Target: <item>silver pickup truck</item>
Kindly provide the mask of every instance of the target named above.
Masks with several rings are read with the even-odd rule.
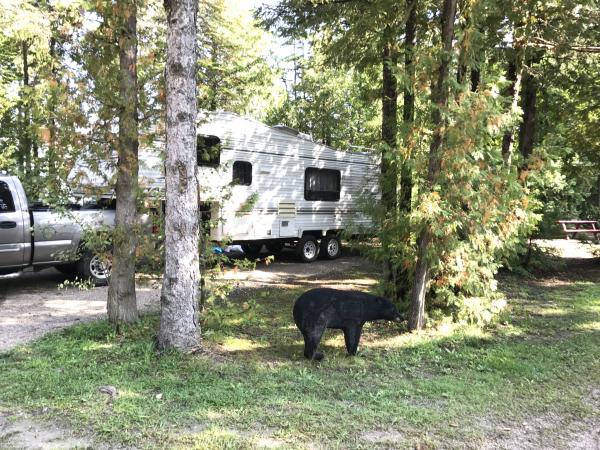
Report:
[[[17,177],[0,175],[0,275],[19,272],[28,267],[33,266],[34,270],[53,266],[65,273],[75,273],[79,278],[90,279],[97,284],[106,284],[110,275],[110,263],[104,258],[85,249],[82,245],[84,230],[91,230],[114,226],[115,211],[110,209],[92,208],[70,208],[67,213],[54,211],[46,207],[29,206],[23,186]]]

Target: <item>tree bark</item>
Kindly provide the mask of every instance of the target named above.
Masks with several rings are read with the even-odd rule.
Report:
[[[119,13],[119,92],[120,98],[118,156],[116,194],[116,206],[112,269],[107,305],[109,321],[117,326],[122,323],[132,323],[138,319],[135,285],[136,229],[137,216],[136,211],[136,196],[138,188],[138,111],[137,88],[137,1],[119,0],[117,6]]]
[[[428,171],[425,188],[425,192],[431,192],[439,175],[441,159],[444,121],[442,111],[447,105],[449,92],[446,84],[449,74],[449,68],[452,56],[452,43],[454,31],[454,23],[456,11],[456,0],[444,0],[441,19],[442,35],[442,49],[440,65],[436,84],[432,94],[432,100],[434,104],[432,119],[435,129],[432,142],[430,146],[428,165]],[[411,330],[423,329],[424,323],[425,300],[430,274],[430,263],[427,255],[432,239],[431,225],[426,223],[417,240],[417,259],[409,315],[408,325]]]
[[[511,97],[511,112],[515,111],[518,105],[519,96],[520,96],[522,72],[517,60],[517,56],[515,54],[515,61],[509,62],[507,73],[507,79],[511,81],[511,82],[504,95]],[[514,149],[514,128],[511,128],[506,131],[503,137],[502,146],[502,154],[505,165],[510,168]]]
[[[472,68],[470,73],[471,89],[472,92],[476,92],[479,86],[480,82],[480,78],[481,74],[480,75],[480,70],[475,68]]]
[[[416,37],[417,13],[417,0],[406,0],[407,7],[409,11],[405,28],[405,58],[404,65],[406,82],[404,87],[403,96],[403,121],[408,131],[414,120],[414,102],[415,104],[414,89],[415,70],[414,63],[414,49]],[[411,209],[412,185],[412,173],[410,165],[411,155],[407,155],[403,162],[401,173],[401,187],[399,208],[401,213],[409,213]]]
[[[404,61],[405,81],[403,92],[403,123],[406,130],[407,142],[410,138],[411,129],[414,119],[414,105],[415,101],[414,90],[415,69],[414,64],[414,49],[416,38],[417,14],[417,0],[406,0],[406,4],[408,11],[405,29]],[[400,179],[399,214],[407,216],[411,213],[411,203],[413,183],[412,179],[412,175],[410,147],[407,144],[407,152],[404,156],[401,168]],[[396,282],[396,294],[399,300],[403,300],[407,297],[409,290],[409,274],[407,270],[397,269]]]
[[[382,99],[382,140],[384,144],[381,166],[381,170],[383,178],[382,195],[383,204],[389,213],[395,212],[397,204],[397,173],[395,161],[397,146],[397,134],[398,128],[397,113],[398,109],[397,100],[397,82],[396,75],[398,56],[393,37],[393,33],[388,29],[386,32],[386,39],[384,43],[382,66],[383,74]]]
[[[199,245],[198,192],[196,140],[197,101],[196,96],[196,22],[198,3],[193,0],[165,0],[165,7],[167,14],[166,109],[166,206],[165,229],[165,270],[161,300],[161,315],[158,342],[159,349],[173,348],[184,352],[199,345],[198,292],[200,276],[199,265]]]
[[[31,170],[32,149],[31,128],[31,117],[30,110],[31,106],[29,100],[29,92],[27,88],[30,86],[29,75],[29,62],[28,58],[30,44],[26,41],[21,42],[22,70],[22,76],[23,90],[21,99],[22,119],[19,148],[19,155],[18,159],[22,170],[25,174],[29,174]]]
[[[536,103],[538,87],[538,82],[531,73],[526,73],[523,78],[522,95],[523,120],[519,132],[519,151],[523,159],[523,166],[527,166],[527,161],[533,150],[535,134],[536,116]]]
[[[393,31],[388,25],[384,32],[384,37],[382,59],[382,122],[381,129],[383,145],[381,168],[382,204],[384,211],[384,225],[382,231],[382,245],[384,253],[388,255],[390,229],[396,221],[397,213],[397,174],[396,157],[398,124],[397,113],[398,109],[397,100],[397,82],[396,75],[398,56]],[[396,270],[390,258],[385,255],[383,265],[384,278],[387,286],[386,295],[394,301],[398,299],[395,290]]]
[[[597,205],[600,210],[600,175],[598,175],[597,184],[598,193],[597,200]]]

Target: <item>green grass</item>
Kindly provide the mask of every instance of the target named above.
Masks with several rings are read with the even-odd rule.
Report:
[[[333,448],[413,447],[417,444],[436,447],[477,447],[498,423],[511,426],[531,417],[558,413],[566,425],[592,416],[595,410],[585,399],[593,387],[600,386],[600,285],[580,282],[558,287],[527,284],[516,278],[509,278],[502,283],[509,296],[512,312],[510,320],[487,329],[441,327],[418,335],[401,333],[397,325],[378,323],[367,326],[361,344],[361,357],[345,357],[341,333],[327,332],[322,343],[326,358],[319,364],[303,359],[301,337],[291,318],[291,306],[300,289],[257,291],[207,313],[203,327],[205,353],[199,355],[155,354],[153,343],[158,318],[147,317],[117,336],[106,321],[76,326],[0,355],[0,411],[45,411],[48,419],[58,418],[100,440],[151,447],[251,448],[278,442],[286,448],[326,447]],[[103,385],[116,385],[120,394],[112,401],[97,389]],[[379,432],[379,441],[367,433]]]

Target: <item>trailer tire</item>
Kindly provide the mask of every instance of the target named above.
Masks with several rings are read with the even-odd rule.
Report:
[[[314,236],[310,235],[306,235],[301,238],[296,247],[296,253],[300,260],[307,263],[315,261],[318,257],[320,248],[319,244]]]
[[[97,286],[104,286],[109,284],[112,266],[111,261],[104,262],[101,255],[85,250],[80,260],[75,263],[77,276],[85,280],[90,280]]]
[[[341,254],[341,243],[338,237],[334,235],[330,235],[325,237],[321,240],[321,255],[326,259],[332,260],[338,258]]]

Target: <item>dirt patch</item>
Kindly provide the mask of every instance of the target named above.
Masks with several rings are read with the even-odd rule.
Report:
[[[58,289],[59,284],[65,281],[65,277],[53,268],[36,273],[30,272],[24,273],[18,278],[0,280],[0,288],[2,300],[0,304],[0,352],[7,351],[17,345],[31,341],[51,332],[76,324],[106,318],[107,287],[98,287],[87,290],[81,290],[76,288]],[[139,309],[143,312],[158,311],[160,291],[152,286],[138,286],[137,292]]]
[[[528,283],[535,286],[550,287],[556,287],[565,286],[574,281],[583,281],[596,282],[600,281],[600,258],[594,255],[600,252],[600,244],[583,241],[559,239],[554,240],[537,240],[533,242],[542,248],[550,249],[552,253],[558,255],[556,259],[559,263],[553,270],[550,266],[545,273],[536,280],[532,280]]]
[[[14,415],[6,414],[0,414],[0,448],[23,449],[61,449],[88,448],[92,446],[92,441],[86,438],[80,436],[76,436],[68,429],[55,424],[50,425],[34,422],[21,414]]]
[[[480,447],[483,450],[493,450],[498,449],[519,450],[556,449],[600,450],[600,421],[598,415],[584,420],[568,420],[557,413],[549,413],[541,416],[531,417],[519,424],[513,423],[505,424],[486,421],[482,428],[489,430],[483,443]]]
[[[400,444],[405,441],[405,437],[403,433],[396,431],[369,431],[371,432],[366,432],[361,435],[362,440],[372,444]]]
[[[18,278],[0,279],[0,352],[7,351],[17,345],[31,341],[51,332],[59,330],[75,324],[106,318],[107,287],[98,287],[88,290],[80,290],[76,288],[58,289],[59,285],[65,281],[65,276],[53,268],[37,272],[25,272]],[[375,267],[362,258],[353,256],[339,258],[334,261],[320,260],[309,264],[297,262],[292,252],[284,252],[276,263],[269,264],[259,263],[254,271],[237,271],[229,268],[223,272],[223,279],[237,283],[236,296],[244,295],[245,290],[292,287],[322,287],[331,286],[348,289],[366,289],[374,285],[373,279],[344,281],[348,273],[371,271],[375,274]],[[160,287],[149,283],[140,283],[137,288],[138,307],[142,313],[159,311]]]

